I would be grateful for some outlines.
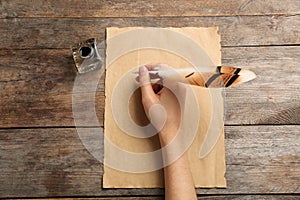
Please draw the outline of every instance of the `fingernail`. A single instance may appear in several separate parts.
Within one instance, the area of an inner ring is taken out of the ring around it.
[[[142,76],[146,75],[148,71],[146,67],[143,65],[144,66],[140,66],[139,69],[139,75]]]

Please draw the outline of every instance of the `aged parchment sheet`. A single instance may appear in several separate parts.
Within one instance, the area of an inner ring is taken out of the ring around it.
[[[117,155],[116,151],[112,148],[112,144],[118,147],[123,151],[136,153],[140,155],[160,149],[159,141],[156,135],[146,138],[138,138],[129,134],[135,134],[139,128],[131,125],[133,121],[136,125],[145,126],[149,123],[142,108],[139,88],[131,95],[132,88],[138,88],[132,72],[137,71],[137,67],[143,64],[152,63],[164,63],[176,68],[191,67],[195,65],[212,69],[216,66],[221,64],[221,54],[220,37],[217,32],[217,27],[203,28],[188,27],[180,28],[155,28],[129,27],[127,28],[107,28],[107,35],[105,95],[106,95],[105,106],[105,115],[104,134],[107,139],[104,144],[105,149],[104,156],[104,160],[109,164],[104,166],[103,185],[104,188],[148,188],[163,187],[163,170],[158,170],[142,173],[136,173],[126,172],[144,165],[148,167],[153,163],[161,162],[154,159],[143,163],[138,160],[131,159],[124,154]],[[193,95],[187,95],[186,105],[188,111],[198,110],[198,112],[189,113],[185,113],[184,117],[189,121],[193,121],[197,123],[198,128],[190,131],[196,133],[194,140],[188,150],[188,154],[190,166],[196,187],[226,187],[225,173],[226,169],[225,160],[223,113],[223,97],[220,89],[207,89],[193,86],[189,86],[193,90]],[[207,133],[211,135],[216,144],[210,152],[203,158],[199,157],[200,149]],[[175,45],[169,49],[149,46],[159,42],[163,47]],[[198,108],[188,108],[194,105],[190,103],[195,96]],[[196,50],[192,43],[202,49],[205,53]],[[137,48],[138,44],[142,45]]]

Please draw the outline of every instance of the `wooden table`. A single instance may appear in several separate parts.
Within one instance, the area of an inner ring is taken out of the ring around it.
[[[166,1],[154,0],[150,1],[110,0],[63,1],[55,0],[35,1],[0,0],[0,7],[0,128],[0,198],[52,198],[65,197],[79,198],[94,197],[100,199],[162,199],[164,190],[158,189],[102,189],[101,182],[103,173],[102,166],[83,146],[77,134],[72,115],[72,89],[76,74],[70,49],[73,44],[91,37],[96,37],[99,42],[105,40],[105,28],[111,26],[123,27],[134,26],[173,27],[192,26],[199,27],[218,26],[221,33],[223,64],[246,66],[258,75],[256,80],[225,91],[226,101],[225,129],[226,133],[227,171],[226,176],[228,185],[227,189],[196,189],[201,199],[299,199],[300,189],[300,97],[299,83],[300,79],[300,1],[292,0],[274,0],[254,1],[248,0],[208,1],[178,0]],[[103,125],[104,85],[101,79],[96,97],[98,101],[96,107],[100,123]],[[87,124],[91,127],[98,126],[94,124]]]

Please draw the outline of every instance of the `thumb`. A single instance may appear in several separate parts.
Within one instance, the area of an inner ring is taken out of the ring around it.
[[[150,78],[148,70],[145,66],[141,66],[140,68],[139,66],[139,78],[141,90],[142,96],[142,100],[146,113],[151,106],[157,102],[157,98],[152,88],[151,81],[150,83]]]

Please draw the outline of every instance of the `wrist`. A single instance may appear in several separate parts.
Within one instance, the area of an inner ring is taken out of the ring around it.
[[[180,157],[185,157],[185,148],[182,136],[183,137],[181,132],[179,132],[179,129],[175,128],[177,129],[166,129],[162,130],[159,134],[159,138],[161,147],[164,147],[162,152],[163,162],[168,165],[181,158],[182,161],[183,158]]]
[[[167,145],[174,140],[177,135],[178,133],[179,135],[179,128],[177,126],[171,125],[173,126],[165,126],[158,134],[160,140],[161,146],[163,146]]]

